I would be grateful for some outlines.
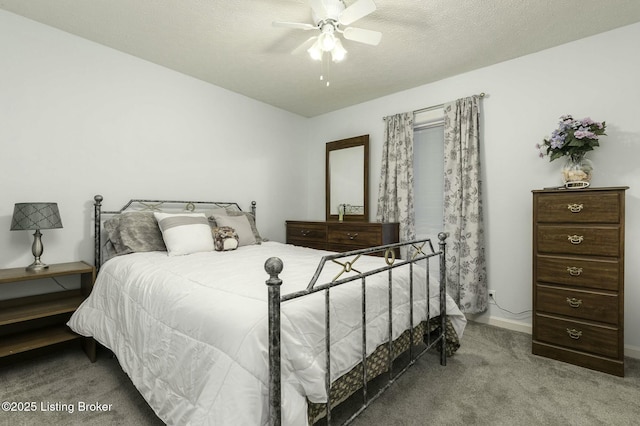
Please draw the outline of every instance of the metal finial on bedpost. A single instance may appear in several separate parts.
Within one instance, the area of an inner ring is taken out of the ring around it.
[[[256,209],[257,203],[256,201],[252,201],[251,204],[251,212],[254,218],[254,222],[256,219]]]
[[[265,282],[268,287],[268,305],[269,327],[269,404],[270,408],[269,415],[269,425],[274,426],[281,426],[281,366],[280,333],[281,329],[280,320],[280,288],[282,281],[278,275],[283,271],[283,264],[282,260],[276,257],[270,257],[265,263],[265,271],[269,274],[270,278]]]
[[[94,261],[94,265],[97,273],[99,269],[101,264],[101,204],[103,200],[103,196],[99,195],[94,195],[94,242],[95,246]]]
[[[446,366],[446,345],[447,341],[446,336],[446,289],[447,285],[446,276],[446,242],[447,234],[443,232],[438,233],[440,256],[439,271],[440,269],[440,315],[441,325],[440,323],[442,338],[440,352],[440,361],[441,365]]]

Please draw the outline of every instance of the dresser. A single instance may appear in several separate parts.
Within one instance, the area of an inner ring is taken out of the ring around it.
[[[533,190],[533,331],[532,350],[534,354],[566,362],[619,376],[624,376],[624,235],[625,191],[627,187],[545,190]]]
[[[322,221],[315,222],[311,221],[286,221],[286,243],[295,245],[318,249],[341,252],[394,243],[399,242],[399,223],[352,222]]]

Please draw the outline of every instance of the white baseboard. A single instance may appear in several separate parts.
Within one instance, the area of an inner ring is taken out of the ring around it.
[[[640,348],[638,347],[631,346],[625,345],[624,350],[625,357],[628,357],[636,359],[640,359]]]
[[[476,322],[490,325],[514,331],[523,332],[532,335],[532,326],[530,323],[491,316],[484,314],[478,315],[466,315],[468,320]],[[640,359],[640,347],[636,347],[628,345],[625,345],[624,350],[625,357],[628,357],[636,359]]]
[[[532,334],[532,327],[530,323],[491,316],[484,314],[479,314],[477,315],[466,315],[467,319],[476,322],[490,325],[514,331],[523,332],[528,334]]]

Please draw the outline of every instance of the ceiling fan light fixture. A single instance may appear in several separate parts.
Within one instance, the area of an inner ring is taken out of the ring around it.
[[[336,44],[336,38],[333,32],[324,32],[320,35],[319,39],[321,43],[322,50],[326,52],[329,52],[333,50]]]
[[[341,39],[336,39],[336,42],[334,47],[332,51],[331,50],[332,60],[335,62],[339,62],[341,61],[346,57],[347,51],[343,46],[340,40]]]
[[[321,46],[320,40],[318,39],[307,51],[312,59],[317,61],[321,60],[324,53],[324,52]]]

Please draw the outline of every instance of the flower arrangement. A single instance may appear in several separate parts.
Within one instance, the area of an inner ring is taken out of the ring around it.
[[[574,119],[571,115],[565,115],[560,118],[559,127],[551,133],[551,137],[544,139],[543,144],[537,144],[537,147],[540,151],[539,157],[543,158],[548,155],[551,161],[564,156],[570,156],[573,158],[579,158],[583,157],[585,153],[594,149],[594,147],[599,146],[599,136],[605,135],[606,122],[595,122],[589,117],[579,120]]]

